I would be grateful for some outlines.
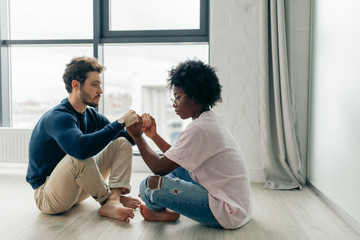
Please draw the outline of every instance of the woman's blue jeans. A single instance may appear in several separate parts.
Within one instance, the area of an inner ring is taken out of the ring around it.
[[[140,196],[145,203],[147,208],[151,210],[160,211],[167,208],[178,213],[205,225],[213,227],[221,227],[211,211],[209,205],[208,193],[206,189],[196,182],[192,180],[187,170],[181,167],[179,167],[167,175],[162,177],[162,185],[160,188],[154,189],[149,188],[148,183],[147,184],[149,177],[140,184]]]

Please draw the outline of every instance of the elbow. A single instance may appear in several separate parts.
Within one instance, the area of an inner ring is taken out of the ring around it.
[[[152,172],[156,175],[163,175],[162,170],[161,172],[161,168],[160,170],[159,167],[152,166],[151,169]]]
[[[150,152],[154,154],[144,154],[144,152],[143,151],[142,156],[144,161],[150,169],[155,175],[160,175],[162,176],[167,174],[170,172],[169,169],[169,164],[165,159],[154,152]]]
[[[157,175],[163,176],[171,172],[165,169],[164,168],[164,167],[160,165],[155,167],[154,167],[151,169],[154,174]]]
[[[152,172],[156,175],[162,176],[166,174],[166,173],[163,172],[158,170],[153,170]]]
[[[92,156],[89,151],[78,151],[76,152],[70,153],[69,155],[79,160],[84,160]]]
[[[168,159],[164,156],[163,157],[157,156],[156,160],[153,161],[149,161],[151,162],[150,166],[148,163],[148,165],[154,174],[162,176],[167,174],[169,173],[178,167],[179,167],[179,165],[172,161]]]
[[[79,155],[77,158],[77,159],[82,160],[84,160],[90,157],[90,156],[83,155]]]

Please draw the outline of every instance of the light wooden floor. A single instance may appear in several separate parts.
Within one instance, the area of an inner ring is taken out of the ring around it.
[[[38,240],[63,239],[125,239],[129,240],[136,239],[152,240],[165,239],[175,240],[181,239],[187,240],[192,239],[225,239],[229,240],[247,239],[252,240],[259,239],[294,240],[299,239],[303,240],[314,239],[319,240],[324,239],[345,240],[360,239],[359,235],[353,230],[313,192],[310,188],[306,187],[301,191],[275,191],[262,189],[262,184],[252,184],[253,210],[253,218],[251,222],[238,230],[223,230],[206,227],[182,216],[176,223],[157,223],[144,221],[137,209],[135,213],[135,218],[129,223],[109,219],[97,215],[98,204],[90,198],[66,213],[53,216],[42,214],[36,207],[33,200],[33,190],[25,181],[26,168],[0,167],[0,239],[34,239]],[[143,173],[133,173],[133,196],[137,196],[137,187],[140,181],[149,174]]]

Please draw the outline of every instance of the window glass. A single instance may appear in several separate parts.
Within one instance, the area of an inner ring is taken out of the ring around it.
[[[200,0],[130,0],[132,1],[124,0],[110,0],[110,30],[115,31],[124,30],[165,30],[188,29],[200,29]]]
[[[183,45],[106,45],[104,48],[104,62],[106,69],[104,73],[104,114],[111,120],[116,120],[125,114],[129,109],[133,109],[139,114],[146,112],[151,114],[156,119],[158,133],[166,140],[172,144],[175,140],[180,132],[191,120],[185,121],[181,120],[175,113],[170,100],[173,96],[171,91],[166,88],[167,83],[168,71],[182,61],[196,58],[208,63],[208,44],[187,45]]]
[[[43,113],[59,103],[63,99],[68,96],[62,78],[65,69],[65,65],[74,57],[81,56],[91,56],[93,50],[92,45],[64,46],[33,46],[15,46],[11,47],[11,74],[12,96],[12,117],[13,127],[26,128],[33,128]]]
[[[60,0],[56,1],[42,0],[9,0],[10,12],[10,39],[14,40],[25,39],[31,40],[38,39],[91,39],[93,36],[93,0]]]

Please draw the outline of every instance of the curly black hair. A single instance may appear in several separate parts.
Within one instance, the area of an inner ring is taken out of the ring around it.
[[[72,86],[71,84],[72,80],[78,80],[80,83],[80,85],[83,85],[87,77],[89,72],[95,71],[99,73],[101,73],[105,68],[104,66],[100,65],[95,57],[74,57],[67,65],[66,63],[66,68],[63,75],[63,79],[67,92],[70,93],[72,92]]]
[[[187,60],[182,62],[177,66],[172,68],[169,72],[169,76],[167,80],[168,84],[168,88],[171,89],[175,86],[178,87],[182,87],[185,93],[189,98],[193,99],[196,104],[202,104],[204,112],[211,109],[216,103],[222,101],[221,95],[222,87],[216,74],[216,70],[211,66],[199,60],[191,60]]]

